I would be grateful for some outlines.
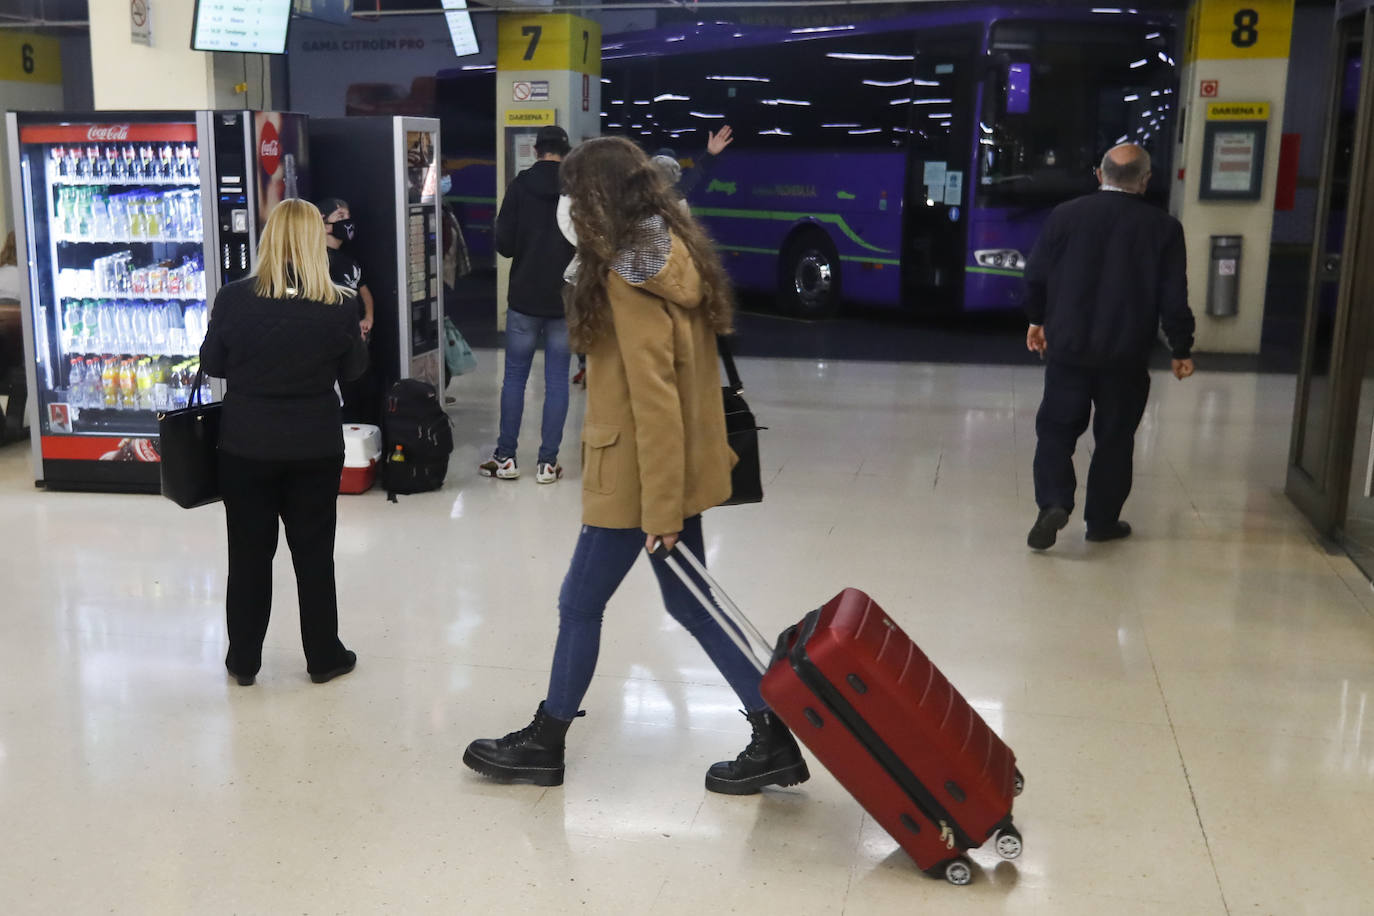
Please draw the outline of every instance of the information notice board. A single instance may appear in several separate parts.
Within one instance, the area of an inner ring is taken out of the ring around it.
[[[287,33],[291,14],[292,0],[197,0],[193,25],[192,48],[199,51],[280,54],[285,53]]]

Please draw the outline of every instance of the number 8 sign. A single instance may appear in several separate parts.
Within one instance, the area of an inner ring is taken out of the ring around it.
[[[1291,38],[1294,0],[1202,0],[1196,21],[1196,58],[1207,60],[1285,58],[1289,57]]]

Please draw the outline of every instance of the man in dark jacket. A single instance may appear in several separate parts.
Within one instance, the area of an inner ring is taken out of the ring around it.
[[[557,226],[556,213],[560,190],[559,163],[570,150],[569,138],[562,127],[547,125],[537,132],[535,148],[539,160],[510,182],[496,222],[496,246],[499,254],[513,259],[509,281],[505,371],[501,399],[500,433],[493,457],[478,467],[483,476],[512,480],[519,476],[516,455],[528,377],[541,334],[545,345],[545,397],[536,478],[539,483],[555,483],[563,474],[557,459],[568,409],[570,355],[567,325],[561,293],[564,271],[575,252]]]
[[[1174,376],[1181,380],[1194,374],[1191,353],[1195,323],[1187,303],[1186,252],[1182,226],[1176,219],[1142,199],[1151,175],[1149,154],[1139,146],[1126,143],[1107,152],[1097,173],[1101,186],[1096,193],[1058,206],[1050,216],[1032,252],[1026,271],[1028,329],[1027,346],[1047,360],[1044,393],[1036,424],[1038,444],[1034,461],[1034,482],[1039,515],[1028,536],[1028,546],[1039,551],[1052,547],[1073,510],[1076,486],[1072,457],[1077,441],[1092,420],[1095,447],[1090,466],[1084,515],[1088,541],[1109,541],[1129,536],[1132,528],[1119,517],[1132,485],[1134,439],[1149,393],[1148,361],[1161,324],[1172,350]]]

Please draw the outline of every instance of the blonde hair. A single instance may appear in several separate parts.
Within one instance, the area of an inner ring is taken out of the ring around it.
[[[259,244],[259,262],[254,274],[256,294],[270,298],[298,298],[336,304],[353,292],[333,283],[330,276],[327,249],[323,226],[318,209],[313,204],[297,199],[287,199],[279,203],[272,211],[265,225]]]

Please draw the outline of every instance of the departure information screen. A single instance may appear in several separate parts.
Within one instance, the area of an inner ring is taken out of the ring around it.
[[[193,26],[192,49],[200,51],[212,51],[277,54],[285,53],[286,39],[293,0],[197,0],[196,13]]]

